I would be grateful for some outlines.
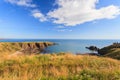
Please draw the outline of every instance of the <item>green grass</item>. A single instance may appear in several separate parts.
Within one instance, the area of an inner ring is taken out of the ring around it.
[[[109,51],[109,52],[103,56],[110,57],[111,58],[120,60],[120,48],[115,48],[110,50]]]
[[[83,55],[85,56],[69,54],[65,54],[61,53],[63,54],[46,54],[26,56],[18,56],[20,57],[12,56],[8,56],[10,55],[0,58],[0,80],[120,80],[120,61],[108,58],[92,56]]]
[[[22,56],[14,55],[10,55],[17,51],[22,49],[21,44],[21,43],[0,43],[0,80],[120,80],[120,50],[119,48],[109,49],[107,50],[105,55],[103,56],[98,56],[82,55],[78,55],[70,54],[62,52],[58,54],[49,54],[31,55],[20,55]],[[51,43],[47,43],[46,46],[47,44],[51,45]],[[22,43],[26,45],[28,43]],[[34,45],[35,44],[31,43],[32,44]]]

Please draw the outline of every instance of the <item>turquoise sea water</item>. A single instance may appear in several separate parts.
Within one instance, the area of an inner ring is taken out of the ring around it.
[[[92,46],[90,45],[96,46],[100,48],[110,45],[115,42],[120,42],[120,40],[90,40],[76,39],[77,40],[73,39],[75,40],[71,39],[3,39],[5,40],[0,40],[0,42],[37,42],[44,41],[45,42],[46,41],[58,43],[58,45],[51,46],[46,49],[46,51],[50,53],[59,52],[65,52],[80,53],[84,53],[91,52],[84,47]]]

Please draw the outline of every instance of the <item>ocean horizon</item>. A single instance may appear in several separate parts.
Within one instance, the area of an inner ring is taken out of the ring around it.
[[[51,46],[46,48],[46,52],[49,53],[54,53],[65,52],[78,53],[82,53],[80,54],[84,53],[88,53],[92,52],[85,48],[86,47],[93,46],[97,46],[98,48],[102,48],[106,46],[110,45],[116,42],[120,42],[119,38],[118,40],[111,40],[107,39],[109,40],[105,39],[107,40],[99,39],[1,39],[0,42],[53,42],[59,44],[57,45]]]

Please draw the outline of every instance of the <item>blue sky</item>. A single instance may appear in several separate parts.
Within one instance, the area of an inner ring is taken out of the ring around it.
[[[0,38],[9,38],[30,39],[28,38],[37,39],[120,39],[120,0],[0,0]]]

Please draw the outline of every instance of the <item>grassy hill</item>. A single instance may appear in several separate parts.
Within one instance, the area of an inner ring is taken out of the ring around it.
[[[100,49],[95,46],[85,47],[88,49],[92,51],[94,51],[98,52],[99,55],[105,57],[110,57],[111,58],[120,60],[120,43],[113,43],[112,45],[106,46]]]
[[[103,56],[108,57],[120,60],[120,48],[115,49],[117,48],[112,48],[114,49],[111,49],[107,52],[108,53]]]
[[[10,55],[0,58],[0,80],[120,80],[120,61],[108,58],[93,56],[82,55],[64,54],[42,54],[38,55],[22,56],[17,57],[13,56],[8,56]]]
[[[44,54],[34,55],[33,54],[29,55],[24,55],[20,56],[10,55],[12,54],[16,51],[23,49],[26,51],[28,51],[40,50],[48,46],[53,45],[53,43],[48,43],[50,42],[44,43],[30,43],[26,42],[28,43],[0,43],[0,80],[120,80],[120,48],[111,48],[111,45],[109,48],[109,46],[102,49],[101,48],[101,53],[102,51],[106,51],[106,53],[104,55],[100,56],[82,55],[78,55],[67,53]],[[115,59],[112,59],[113,58]]]

